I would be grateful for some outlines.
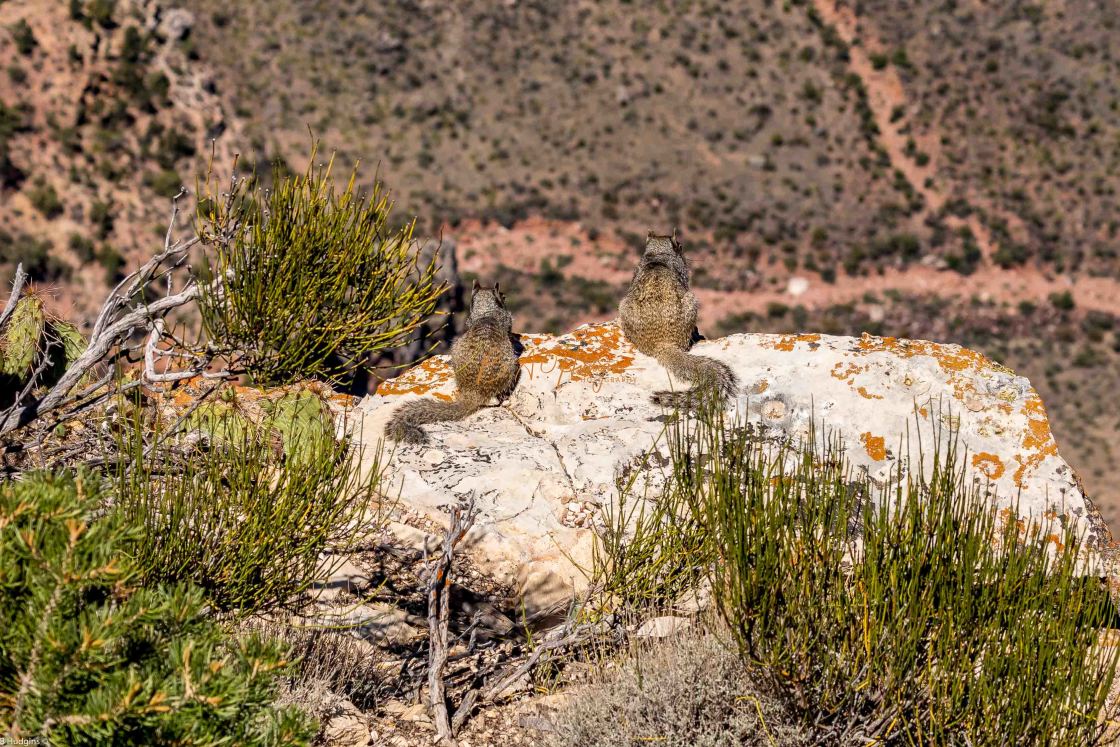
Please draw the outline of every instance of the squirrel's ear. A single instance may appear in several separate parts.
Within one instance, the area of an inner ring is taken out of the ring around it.
[[[678,239],[678,228],[674,227],[670,240],[673,247],[675,251],[679,254],[683,254],[683,248],[681,244]]]
[[[656,234],[654,230],[652,229],[648,229],[647,234],[647,240],[654,238]]]
[[[493,288],[494,291],[500,293],[500,283],[499,281],[495,281]]]
[[[476,292],[481,288],[481,284],[477,278],[475,278],[473,282],[472,291],[472,292]]]

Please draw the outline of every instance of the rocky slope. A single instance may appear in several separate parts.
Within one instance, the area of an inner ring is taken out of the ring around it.
[[[70,317],[85,317],[127,267],[148,256],[163,241],[172,197],[185,185],[193,186],[211,152],[226,173],[233,162],[226,145],[237,125],[227,118],[206,67],[197,64],[187,46],[194,15],[151,0],[130,0],[118,2],[11,2],[0,4],[0,55],[9,62],[0,80],[0,276],[6,279],[19,261],[36,281],[47,287],[52,309]]]

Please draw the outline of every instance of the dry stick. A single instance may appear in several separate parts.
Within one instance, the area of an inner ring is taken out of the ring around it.
[[[465,511],[457,506],[452,509],[449,528],[444,538],[442,555],[436,560],[430,561],[425,550],[424,568],[427,581],[428,604],[429,645],[428,680],[430,701],[438,740],[445,745],[454,745],[453,733],[448,714],[444,678],[444,671],[448,656],[448,635],[450,608],[450,575],[454,549],[472,525],[476,515],[473,495]]]
[[[178,371],[159,373],[156,370],[155,358],[157,353],[164,352],[157,350],[157,346],[164,334],[165,326],[164,319],[156,319],[153,325],[147,342],[145,346],[144,359],[144,376],[147,381],[154,383],[162,383],[173,382],[194,377],[199,374],[196,369],[190,368]]]
[[[8,299],[2,312],[0,312],[0,330],[14,311],[16,305],[21,295],[22,288],[28,277],[27,273],[23,272],[22,263],[17,265],[14,278],[12,291]]]

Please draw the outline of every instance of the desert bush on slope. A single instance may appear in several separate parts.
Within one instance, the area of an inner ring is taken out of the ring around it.
[[[284,647],[252,635],[231,640],[207,613],[200,590],[187,586],[142,586],[131,557],[138,532],[114,512],[95,519],[104,498],[91,475],[53,476],[39,472],[19,482],[0,482],[0,645],[0,734],[26,739],[38,737],[53,745],[154,744],[199,745],[306,745],[314,733],[313,723],[296,708],[276,708],[274,701],[279,679],[289,668]]]
[[[678,581],[703,564],[710,573],[718,608],[739,642],[745,667],[774,689],[823,744],[862,744],[871,739],[883,744],[1057,745],[1101,743],[1103,728],[1097,721],[1115,674],[1118,653],[1094,651],[1100,629],[1111,626],[1112,605],[1098,581],[1077,576],[1078,537],[1016,521],[1013,507],[1000,513],[960,466],[952,437],[943,437],[925,471],[881,488],[856,475],[821,438],[799,446],[768,446],[751,427],[702,417],[695,425],[678,425],[671,430],[672,466],[662,508],[648,511],[634,536],[601,543],[600,585],[625,602],[619,568],[630,569],[642,604],[669,604],[680,592]],[[696,521],[682,518],[682,506],[688,506]]]
[[[444,288],[435,281],[436,264],[419,265],[411,224],[397,231],[390,230],[390,202],[378,184],[368,197],[357,192],[354,175],[340,193],[334,187],[330,165],[295,175],[278,173],[269,191],[244,186],[235,188],[232,199],[202,199],[198,213],[199,232],[212,251],[207,275],[222,282],[204,284],[200,305],[207,335],[232,352],[237,364],[263,382],[274,383],[309,377],[338,379],[354,369],[370,353],[404,344],[433,309]]]
[[[189,580],[205,590],[209,599],[220,609],[258,612],[287,604],[328,572],[319,556],[327,548],[338,558],[376,529],[375,502],[380,471],[375,465],[364,478],[361,474],[350,443],[335,438],[329,414],[315,409],[323,405],[310,393],[286,395],[275,402],[259,423],[238,414],[236,400],[223,410],[206,403],[195,412],[193,436],[210,442],[171,463],[147,456],[139,422],[121,451],[132,456],[121,463],[115,478],[116,509],[141,530],[135,551],[137,564],[148,584]]]

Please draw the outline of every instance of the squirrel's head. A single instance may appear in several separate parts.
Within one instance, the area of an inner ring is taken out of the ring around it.
[[[671,235],[657,235],[651,229],[647,235],[647,241],[643,255],[643,259],[664,259],[683,256],[683,249],[677,238],[677,233],[675,229]]]
[[[473,284],[470,316],[474,318],[496,310],[504,310],[504,296],[501,292],[499,283],[495,282],[493,287],[482,286],[476,278]]]

